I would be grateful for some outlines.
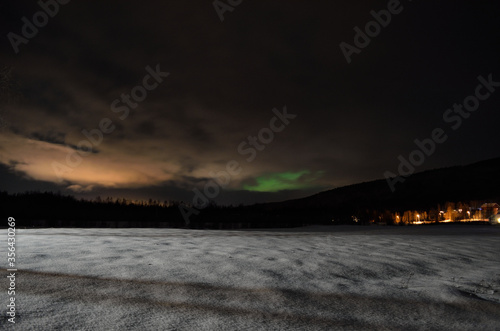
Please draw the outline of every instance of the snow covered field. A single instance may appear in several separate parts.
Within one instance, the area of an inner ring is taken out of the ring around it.
[[[418,227],[311,227],[295,229],[256,231],[212,231],[169,229],[36,229],[18,230],[16,240],[18,270],[16,281],[17,318],[15,328],[2,317],[0,328],[22,330],[322,330],[349,329],[357,330],[418,329],[453,330],[500,330],[500,227],[486,226],[441,225]],[[8,281],[4,280],[0,296],[4,316],[9,298],[7,294]],[[7,240],[0,248],[6,275]],[[1,230],[2,237],[6,238],[6,230]]]

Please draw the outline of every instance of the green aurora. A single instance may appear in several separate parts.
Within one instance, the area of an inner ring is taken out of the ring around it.
[[[322,171],[317,171],[313,176],[310,170],[303,170],[298,172],[287,172],[268,174],[255,178],[256,183],[252,185],[247,184],[242,187],[246,190],[256,192],[276,192],[284,190],[294,190],[315,187],[312,182],[319,178],[324,172]]]

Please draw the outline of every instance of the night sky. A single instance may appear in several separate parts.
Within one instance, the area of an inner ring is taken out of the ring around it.
[[[223,1],[218,13],[212,1],[90,1],[73,0],[52,9],[54,17],[36,13],[43,10],[36,1],[3,1],[0,5],[0,67],[1,71],[0,140],[0,189],[13,193],[29,190],[47,190],[91,198],[98,196],[191,201],[194,189],[204,190],[215,173],[224,187],[213,199],[220,203],[245,204],[301,197],[336,187],[382,178],[387,171],[398,174],[399,156],[407,159],[417,147],[414,140],[430,139],[433,130],[440,127],[447,138],[415,168],[415,172],[442,167],[466,164],[500,156],[498,144],[500,128],[500,87],[482,87],[482,99],[473,112],[445,113],[476,93],[481,77],[500,83],[500,6],[493,1],[385,1]],[[356,26],[365,33],[365,25],[376,18],[370,13],[389,9],[394,12],[385,27],[369,23],[371,38],[350,54],[349,64],[340,46],[344,42],[354,49]],[[34,15],[41,27],[28,38],[23,37],[23,25],[33,23]]]

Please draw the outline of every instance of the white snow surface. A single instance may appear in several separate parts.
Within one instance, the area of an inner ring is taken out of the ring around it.
[[[16,325],[10,324],[5,316],[0,321],[0,329],[27,330],[420,330],[500,330],[500,226],[439,225],[410,227],[358,227],[340,226],[248,231],[160,229],[18,229],[16,237],[17,268],[16,279]],[[7,294],[8,280],[4,277],[4,290],[0,290],[0,302],[4,316],[9,298]],[[5,275],[7,267],[7,239],[0,247]],[[7,230],[1,230],[3,238],[7,238]]]

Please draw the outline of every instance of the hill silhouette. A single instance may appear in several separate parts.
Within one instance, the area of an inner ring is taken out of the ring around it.
[[[437,204],[443,204],[448,201],[496,200],[500,199],[500,157],[464,166],[457,166],[421,172],[405,178],[404,183],[396,184],[396,190],[392,192],[386,180],[378,180],[351,185],[326,191],[304,198],[275,203],[266,204],[273,208],[342,208],[346,205],[350,205],[365,208],[374,208],[395,210],[429,208]]]
[[[356,224],[368,224],[372,219],[383,220],[390,224],[391,215],[409,210],[436,210],[448,202],[473,203],[480,206],[484,202],[500,202],[500,157],[464,166],[457,166],[426,171],[414,174],[406,178],[404,183],[398,183],[393,193],[385,180],[378,180],[341,187],[319,193],[305,198],[246,206],[224,207],[213,204],[200,211],[199,215],[192,217],[189,228],[213,228],[217,229],[238,228],[290,227],[314,224],[351,224],[355,218]],[[73,197],[50,192],[28,192],[20,194],[10,194],[0,191],[0,217],[15,217],[21,227],[187,227],[186,223],[179,211],[179,202],[165,202],[151,201],[144,203],[134,203],[125,199],[79,200]]]

